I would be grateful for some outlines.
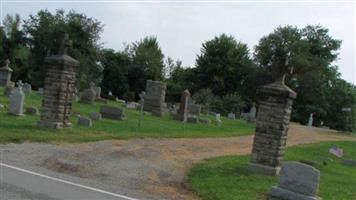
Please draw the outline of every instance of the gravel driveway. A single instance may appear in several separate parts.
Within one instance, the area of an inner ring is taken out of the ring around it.
[[[252,144],[253,136],[245,136],[241,137],[215,138],[177,139],[143,139],[117,140],[75,144],[62,143],[52,144],[30,143],[0,145],[2,151],[1,158],[2,162],[67,180],[117,193],[123,194],[143,199],[175,199],[179,200],[198,199],[188,188],[185,183],[186,174],[194,163],[206,158],[227,155],[240,155],[250,153]],[[324,135],[325,130],[321,129],[304,127],[296,124],[291,124],[289,133],[288,146],[324,141],[345,140],[355,140],[355,138],[343,135],[338,135],[330,133]]]

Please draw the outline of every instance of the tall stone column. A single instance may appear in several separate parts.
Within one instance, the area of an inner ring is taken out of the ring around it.
[[[0,86],[4,86],[5,87],[9,85],[11,81],[11,75],[13,71],[9,66],[10,62],[8,59],[5,61],[5,65],[2,67],[0,67]]]
[[[68,34],[63,34],[61,39],[61,43],[58,54],[45,58],[49,65],[47,73],[45,80],[44,92],[43,96],[42,105],[41,119],[38,123],[38,126],[48,128],[57,129],[71,126],[69,119],[71,113],[72,101],[73,95],[75,91],[75,80],[76,74],[75,67],[79,65],[78,61],[67,55],[67,51],[71,44]]]
[[[284,75],[282,79],[267,85],[258,91],[259,101],[258,111],[255,134],[249,170],[252,172],[267,175],[271,175],[273,176],[278,175],[285,150],[288,130],[293,101],[296,97],[296,93],[284,84]]]

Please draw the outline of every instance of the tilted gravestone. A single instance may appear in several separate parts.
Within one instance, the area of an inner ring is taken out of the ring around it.
[[[270,175],[274,176],[278,174],[285,150],[289,124],[293,101],[296,97],[297,94],[284,84],[284,75],[282,78],[273,83],[266,85],[258,91],[259,99],[258,113],[257,118],[254,141],[249,168],[250,171],[266,175]]]
[[[182,93],[180,101],[180,105],[176,115],[174,115],[174,118],[175,120],[184,121],[186,122],[188,118],[189,113],[188,112],[188,103],[191,96],[191,95],[188,89],[187,89],[182,92]]]
[[[9,114],[17,116],[22,116],[23,114],[23,107],[25,98],[25,94],[23,93],[22,88],[23,84],[21,80],[17,83],[18,87],[18,88],[11,93],[10,98],[10,103],[8,109]]]
[[[94,89],[94,82],[93,84],[91,81],[90,86],[88,89],[84,90],[82,94],[81,93],[80,103],[90,104],[94,103],[94,102],[96,98],[96,93]]]
[[[164,105],[166,90],[166,84],[162,82],[158,81],[147,80],[146,85],[146,91],[144,107],[144,111],[150,112],[153,114],[152,115],[161,117],[164,116],[165,109]]]
[[[41,118],[37,126],[42,127],[56,129],[67,127],[71,127],[72,125],[69,119],[71,114],[73,94],[75,89],[75,83],[76,71],[75,67],[79,66],[79,62],[71,57],[67,55],[68,48],[72,45],[68,35],[69,34],[61,33],[60,44],[58,54],[46,58],[46,60],[49,64],[49,66],[46,74],[42,104],[41,114]]]
[[[7,59],[4,66],[0,67],[0,86],[4,86],[4,87],[8,85],[11,80],[11,75],[13,71],[9,66],[10,62],[8,59]]]
[[[123,109],[111,106],[104,105],[100,107],[100,113],[102,116],[102,118],[104,118],[116,120],[121,120],[125,119],[124,109],[123,111]]]
[[[322,198],[317,197],[318,187],[319,189],[320,172],[312,166],[297,162],[285,162],[282,166],[280,173],[278,182],[278,186],[273,186],[268,194],[272,199],[285,200],[319,200]]]

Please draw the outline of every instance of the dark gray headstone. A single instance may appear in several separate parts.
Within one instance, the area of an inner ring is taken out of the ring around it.
[[[104,118],[116,120],[121,120],[125,119],[124,109],[123,111],[123,109],[111,106],[108,106],[104,105],[100,107],[100,113],[102,116]]]
[[[92,126],[92,120],[89,118],[79,116],[78,119],[78,124],[83,126],[90,127]]]
[[[274,186],[269,193],[269,196],[276,199],[287,200],[316,200],[320,198],[316,196],[318,191],[320,177],[320,173],[318,170],[311,166],[297,162],[287,162],[283,164],[279,175],[278,186]]]

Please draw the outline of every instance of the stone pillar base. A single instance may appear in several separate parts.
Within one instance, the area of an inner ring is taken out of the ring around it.
[[[277,176],[279,174],[280,168],[281,167],[274,167],[263,165],[258,164],[250,162],[248,168],[249,172],[264,175],[273,176]]]
[[[284,199],[291,200],[321,200],[321,198],[316,196],[309,196],[301,194],[295,193],[295,192],[284,189],[277,186],[274,186],[268,194],[268,195],[271,199],[275,199],[277,200],[281,199],[286,200]]]
[[[72,124],[70,123],[65,124],[62,122],[53,122],[43,121],[39,121],[37,125],[39,126],[37,127],[43,128],[56,129],[67,128],[71,128],[72,126]]]

